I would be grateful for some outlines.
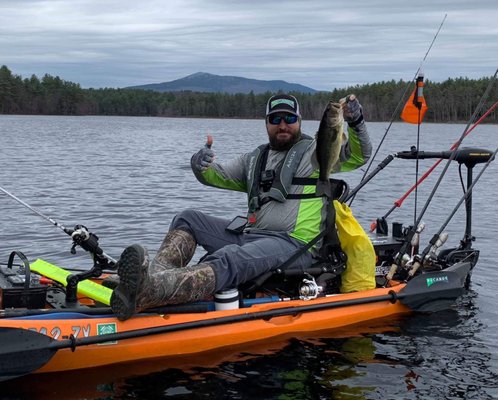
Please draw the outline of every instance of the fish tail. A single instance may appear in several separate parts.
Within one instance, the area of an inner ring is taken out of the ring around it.
[[[331,185],[329,180],[318,180],[317,182],[316,189],[316,193],[315,193],[317,197],[323,196],[330,197],[331,195]]]

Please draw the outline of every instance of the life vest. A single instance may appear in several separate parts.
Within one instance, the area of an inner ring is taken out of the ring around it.
[[[248,205],[249,215],[260,209],[260,207],[270,201],[274,201],[283,202],[287,200],[297,200],[318,197],[314,193],[304,194],[289,194],[291,185],[316,185],[318,178],[300,177],[295,177],[295,174],[304,154],[306,153],[313,140],[312,138],[303,134],[301,140],[295,144],[288,151],[281,165],[275,170],[265,170],[265,168],[270,148],[270,144],[265,144],[261,145],[252,152],[248,159],[247,186],[249,188],[248,195]],[[343,181],[330,179],[333,198],[339,197],[343,191]]]
[[[249,213],[255,212],[264,204],[272,200],[283,202],[287,199],[292,181],[303,156],[312,142],[312,138],[303,135],[301,140],[296,143],[292,147],[287,153],[283,162],[277,170],[265,170],[265,168],[270,148],[270,144],[264,144],[255,149],[249,157],[247,177],[248,196],[248,205]]]

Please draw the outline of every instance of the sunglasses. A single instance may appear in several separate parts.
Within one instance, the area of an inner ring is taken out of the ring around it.
[[[287,124],[293,124],[297,122],[299,118],[295,115],[291,114],[287,114],[283,116],[281,115],[273,115],[275,114],[268,116],[268,122],[273,125],[278,125],[280,124],[282,120]]]

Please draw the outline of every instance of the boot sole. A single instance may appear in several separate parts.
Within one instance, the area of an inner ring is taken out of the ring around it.
[[[113,290],[119,285],[119,279],[115,279],[117,278],[117,274],[115,278],[115,276],[112,275],[103,279],[101,284],[104,286]]]
[[[118,273],[120,280],[118,285],[111,295],[111,309],[120,321],[124,321],[130,318],[136,311],[136,300],[137,294],[142,282],[142,269],[145,257],[145,253],[142,247],[138,245],[133,245],[126,248],[123,252],[119,260]]]

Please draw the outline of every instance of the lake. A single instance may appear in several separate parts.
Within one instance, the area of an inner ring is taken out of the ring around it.
[[[498,309],[496,302],[498,275],[494,254],[498,237],[496,200],[498,164],[491,164],[477,184],[473,193],[475,247],[481,250],[469,293],[462,297],[452,309],[429,315],[416,315],[374,326],[362,326],[339,332],[321,332],[312,337],[296,338],[232,349],[207,356],[143,364],[133,369],[114,367],[74,374],[46,375],[0,384],[3,398],[144,398],[309,399],[498,399]],[[64,226],[84,225],[97,235],[105,252],[115,258],[131,243],[142,243],[154,255],[174,215],[185,208],[194,208],[219,216],[230,218],[245,212],[245,194],[205,187],[197,182],[190,169],[190,156],[204,145],[207,133],[213,135],[217,160],[224,161],[268,141],[263,120],[244,120],[117,117],[4,116],[0,118],[0,186]],[[68,268],[90,268],[91,262],[80,248],[75,256],[70,253],[71,239],[60,230],[4,194],[0,194],[0,263],[5,264],[12,250],[21,250],[32,260],[40,258]],[[375,219],[384,215],[415,181],[415,161],[396,159],[359,192],[352,205],[353,211],[366,229]],[[462,195],[457,163],[452,163],[423,219],[426,226],[421,242],[423,247],[446,220]],[[428,151],[446,150],[462,135],[465,125],[423,124],[420,133],[420,149]],[[408,150],[417,143],[417,126],[394,123],[374,165],[392,152]],[[462,145],[496,150],[497,142],[497,125],[481,125],[466,138]],[[413,223],[414,194],[389,216],[388,222]],[[465,216],[462,207],[447,227],[449,245],[457,243],[463,235]],[[417,211],[421,210],[446,162],[443,162],[418,190]],[[375,149],[386,131],[388,123],[369,123],[369,129]],[[363,170],[338,175],[353,187],[362,179]],[[313,134],[318,127],[318,121],[303,121],[303,133]],[[435,161],[420,160],[419,177]],[[481,164],[475,168],[474,177],[481,168]]]

